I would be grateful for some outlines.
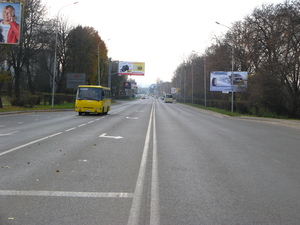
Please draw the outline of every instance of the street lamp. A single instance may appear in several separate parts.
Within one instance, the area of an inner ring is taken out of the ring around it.
[[[231,100],[231,113],[233,113],[234,96],[234,88],[233,84],[234,74],[234,41],[232,36],[232,62],[231,77],[231,89],[232,93]],[[229,27],[218,22],[215,23],[222,26],[223,26],[227,28],[231,31],[233,30]]]
[[[53,73],[52,90],[52,99],[51,108],[54,108],[54,102],[55,86],[56,70],[57,58],[56,60],[57,54],[57,47],[58,31],[58,23],[55,30],[55,49],[54,58]],[[68,6],[73,5],[79,3],[77,2],[79,1],[75,2],[71,4],[66,5],[60,8],[60,9],[57,14],[57,18],[59,21],[59,14],[62,9]]]
[[[97,47],[98,53],[98,84],[100,87],[100,43],[101,45],[104,41],[103,39],[102,41],[98,43],[98,49]],[[111,39],[107,39],[106,41],[110,40]]]
[[[192,105],[194,102],[194,69],[193,64],[194,66],[193,60],[195,57],[196,54],[197,56],[197,52],[193,50],[192,53],[193,51],[192,61],[191,59],[192,71]]]
[[[193,63],[193,59],[191,63],[192,67],[192,105],[193,103],[194,89],[194,74]]]
[[[206,56],[204,56],[204,95],[205,103],[205,108],[207,105],[206,101],[207,103],[206,98],[207,100],[206,91]]]

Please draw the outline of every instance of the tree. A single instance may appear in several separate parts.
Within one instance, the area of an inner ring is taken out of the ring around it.
[[[261,103],[270,110],[279,114],[289,114],[294,117],[300,117],[300,74],[299,70],[300,48],[300,26],[299,20],[300,16],[299,9],[299,1],[290,2],[286,1],[284,4],[280,4],[275,6],[271,5],[265,5],[260,9],[256,9],[251,16],[247,18],[247,23],[251,25],[253,36],[253,42],[257,46],[252,52],[256,51],[256,55],[253,54],[251,58],[256,65],[256,79],[261,82],[254,82],[261,86],[263,97]]]
[[[269,4],[256,9],[242,21],[236,22],[224,37],[218,38],[216,42],[207,48],[205,55],[206,67],[206,71],[231,70],[231,49],[234,48],[234,70],[241,71],[248,71],[249,76],[248,81],[248,92],[241,94],[236,92],[237,100],[247,100],[248,112],[252,106],[258,112],[265,110],[274,113],[282,115],[288,115],[300,118],[300,31],[300,0],[292,0],[277,5]],[[190,89],[192,80],[190,78],[190,67],[189,63],[185,63],[183,67],[181,64],[174,74],[175,78],[182,77],[185,70],[184,81],[184,88]],[[209,97],[216,99],[225,99],[226,95],[214,92],[215,93],[209,93]]]
[[[26,0],[24,7],[22,25],[21,41],[19,46],[13,47],[11,52],[9,61],[12,66],[14,70],[14,76],[15,96],[17,104],[20,104],[20,87],[21,77],[27,84],[30,92],[34,95],[34,89],[33,80],[36,75],[34,72],[36,64],[36,58],[33,57],[43,48],[43,42],[41,42],[42,37],[40,32],[44,29],[45,24],[44,22],[45,10],[45,6],[42,5],[40,0]]]
[[[4,84],[9,80],[9,76],[10,72],[8,71],[2,70],[0,73],[0,108],[3,108],[2,97],[2,93],[1,91]]]
[[[87,27],[77,26],[75,29],[71,30],[68,37],[68,41],[67,45],[68,49],[67,53],[70,57],[67,66],[68,71],[76,73],[85,73],[87,78],[87,84],[98,84],[97,77],[98,65],[98,57],[97,59],[98,51],[98,45],[100,49],[100,58],[101,60],[100,67],[103,73],[107,74],[107,65],[108,63],[106,46],[104,41],[102,41],[97,31],[91,27]],[[107,77],[101,76],[101,85],[105,80],[107,83]]]

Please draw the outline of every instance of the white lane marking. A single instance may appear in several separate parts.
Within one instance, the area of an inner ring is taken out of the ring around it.
[[[16,131],[12,132],[4,134],[0,134],[0,138],[2,136],[8,136],[13,135],[19,132],[20,131]]]
[[[137,120],[139,118],[137,117],[126,117],[126,119],[130,119]]]
[[[104,133],[99,136],[100,137],[106,138],[117,139],[121,139],[124,137],[118,136],[106,136],[107,133]]]
[[[38,139],[20,146],[13,148],[9,150],[5,151],[1,153],[0,152],[0,156],[1,156],[14,151],[30,145],[46,139],[56,136],[62,133],[63,132],[60,132],[49,136],[43,137],[45,138]]]
[[[58,132],[58,133],[53,134],[47,137],[49,137],[49,138],[62,134],[62,132]]]
[[[91,121],[89,121],[88,124],[90,124],[94,122],[93,120]]]
[[[65,132],[70,132],[68,131],[74,130],[77,128],[75,127],[65,130]]]
[[[114,115],[119,113],[125,110],[127,107],[123,107],[123,108],[118,109],[114,111],[111,111],[111,114]]]
[[[150,224],[153,225],[159,225],[160,223],[160,212],[159,205],[160,207],[159,193],[159,189],[158,170],[158,165],[157,146],[157,137],[156,128],[155,109],[155,105],[154,103],[153,122],[153,150],[152,169],[152,174],[151,191],[151,195],[150,214]]]
[[[53,137],[57,135],[62,134],[62,132],[60,132],[49,136],[47,136],[43,138],[36,140],[33,141],[19,146],[8,150],[4,152],[0,153],[0,157],[1,156],[14,151],[30,145],[43,140]],[[5,134],[0,134],[0,138],[2,136],[6,136],[14,134],[20,132],[18,131],[14,132],[13,132]],[[66,132],[76,129],[76,127],[71,128],[64,131]],[[84,124],[78,125],[77,127],[79,128],[86,125],[86,123]],[[96,121],[102,119],[100,118],[105,118],[103,117],[96,119]],[[19,123],[24,123],[22,122],[21,122]]]
[[[143,189],[145,177],[146,168],[147,162],[147,158],[149,150],[149,145],[151,133],[152,116],[153,112],[153,105],[152,107],[147,131],[146,136],[143,153],[141,162],[138,176],[136,185],[132,204],[128,221],[127,225],[138,225],[139,223],[139,219],[141,207],[142,198],[143,194]]]
[[[133,193],[119,192],[76,192],[56,191],[27,191],[23,190],[19,191],[15,190],[0,190],[0,196],[31,196],[38,197],[36,196],[48,197],[76,197],[97,198],[133,198]]]

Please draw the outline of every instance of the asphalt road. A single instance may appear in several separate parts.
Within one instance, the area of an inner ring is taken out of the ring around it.
[[[108,116],[78,116],[74,111],[26,113],[0,116],[0,225],[14,224],[31,225],[51,224],[55,225],[108,224],[152,224],[300,224],[300,127],[299,122],[289,122],[282,120],[271,120],[230,117],[174,103],[165,103],[161,100],[153,98],[114,104]]]

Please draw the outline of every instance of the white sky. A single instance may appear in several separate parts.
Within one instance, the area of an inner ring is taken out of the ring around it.
[[[89,26],[97,30],[101,38],[105,41],[108,48],[108,56],[114,60],[140,62],[145,62],[145,76],[131,76],[137,81],[138,86],[156,83],[157,77],[164,81],[171,81],[172,76],[178,65],[194,51],[200,54],[204,53],[205,48],[209,46],[214,35],[219,36],[226,33],[228,29],[215,23],[217,21],[230,27],[234,22],[242,20],[247,15],[251,14],[256,7],[271,3],[276,4],[285,2],[282,0],[225,0],[210,0],[206,1],[194,0],[78,0],[77,4],[73,5],[77,0],[41,0],[48,6],[49,13],[54,16],[60,11],[60,16],[75,25]],[[73,4],[62,9],[61,8],[69,4]]]

